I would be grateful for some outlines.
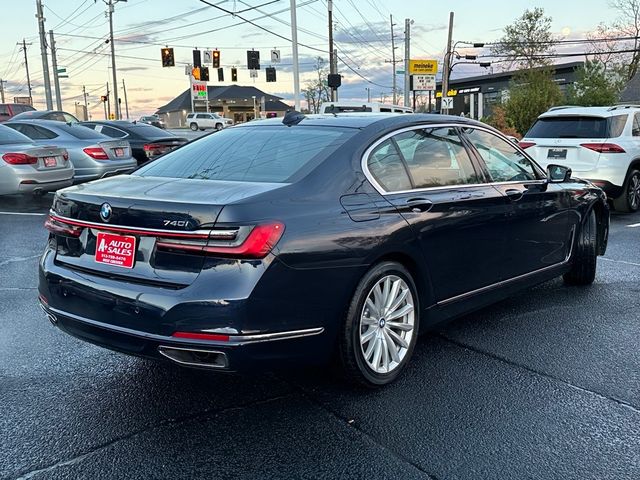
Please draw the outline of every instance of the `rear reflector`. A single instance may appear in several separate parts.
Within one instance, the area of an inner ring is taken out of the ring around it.
[[[534,142],[529,142],[521,141],[517,144],[519,144],[520,148],[524,149],[523,150],[536,145],[536,143]]]
[[[87,147],[83,149],[84,153],[85,153],[91,157],[98,160],[107,160],[109,159],[108,155],[103,148],[99,147]]]
[[[258,259],[263,258],[270,252],[280,239],[284,231],[284,224],[278,222],[273,223],[258,225],[252,228],[243,240],[235,235],[226,242],[221,241],[226,239],[220,236],[216,236],[216,230],[211,230],[211,238],[206,242],[188,242],[159,238],[156,244],[156,248],[198,253],[210,254],[215,256],[219,256],[239,258],[249,258]],[[238,232],[239,233],[246,227],[241,227]]]
[[[2,157],[5,162],[9,164],[16,165],[32,164],[36,164],[38,160],[37,157],[29,155],[22,153],[5,153]]]
[[[63,159],[64,161],[68,161],[69,157],[69,155],[67,151],[65,149],[63,152]]]
[[[65,223],[58,221],[50,216],[48,216],[44,224],[45,228],[54,234],[73,237],[79,237],[83,229],[83,228]]]
[[[219,334],[212,334],[196,332],[174,332],[171,337],[177,338],[197,340],[221,341],[225,342],[229,341],[229,335]]]
[[[618,145],[611,143],[584,143],[579,146],[595,151],[599,153],[626,153],[624,149]]]

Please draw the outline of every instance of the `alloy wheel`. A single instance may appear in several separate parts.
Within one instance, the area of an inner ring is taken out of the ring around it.
[[[636,173],[629,180],[628,193],[628,203],[632,210],[637,210],[640,205],[640,175]]]
[[[403,279],[395,275],[387,275],[378,280],[371,289],[364,304],[360,320],[359,331],[360,348],[367,366],[375,372],[385,374],[394,371],[401,363],[408,351],[414,332],[415,321],[414,302],[410,288]]]

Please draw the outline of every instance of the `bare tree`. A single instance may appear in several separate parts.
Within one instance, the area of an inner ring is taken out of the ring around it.
[[[305,88],[301,91],[307,102],[309,113],[319,113],[321,104],[330,100],[330,91],[327,82],[327,76],[329,72],[327,62],[320,57],[317,57],[315,67],[317,78],[311,79],[305,83]]]
[[[640,64],[640,54],[639,50],[640,44],[640,0],[610,0],[610,7],[618,10],[618,17],[612,26],[621,36],[634,37],[631,41],[627,42],[627,49],[632,49],[633,51],[626,66],[626,78],[631,79],[638,71]]]
[[[628,57],[628,54],[616,53],[623,49],[624,45],[618,38],[621,34],[614,27],[602,23],[597,26],[595,31],[587,34],[587,38],[593,42],[588,43],[587,49],[592,60],[599,62],[604,67],[605,71],[617,70],[619,66],[624,63],[625,57]]]

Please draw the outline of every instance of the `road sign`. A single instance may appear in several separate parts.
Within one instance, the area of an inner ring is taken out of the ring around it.
[[[192,96],[194,100],[208,100],[207,83],[202,81],[198,81],[194,80],[192,83]]]
[[[441,102],[441,107],[442,109],[446,109],[448,110],[453,108],[453,97],[442,97]]]
[[[250,78],[258,78],[258,71],[254,69],[251,69],[250,72]]]
[[[412,91],[434,91],[436,88],[436,80],[435,75],[412,75]]]
[[[438,60],[430,60],[410,59],[409,62],[409,74],[418,74],[435,75],[438,70]]]
[[[203,52],[203,63],[208,64],[212,64],[212,52],[208,50],[207,50]]]
[[[33,105],[32,104],[32,97],[21,96],[18,96],[14,97],[14,103],[19,104]]]
[[[109,119],[111,120],[115,120],[115,115],[116,114],[112,113],[109,115]]]
[[[275,50],[271,50],[271,63],[280,63],[281,56],[280,54],[280,50],[279,50],[273,49]]]
[[[405,70],[398,70],[397,69],[396,74],[401,75],[405,74]]]

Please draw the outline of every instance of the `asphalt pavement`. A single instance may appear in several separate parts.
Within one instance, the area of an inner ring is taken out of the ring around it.
[[[314,479],[318,478],[427,479],[639,479],[640,470],[640,215],[613,215],[608,254],[599,260],[596,282],[591,287],[567,287],[559,280],[551,281],[461,319],[420,338],[408,369],[395,384],[376,391],[353,389],[329,368],[253,376],[213,374],[125,356],[81,342],[52,327],[37,306],[37,263],[48,233],[41,226],[52,198],[3,197],[0,206],[0,478],[66,479],[127,478]]]

